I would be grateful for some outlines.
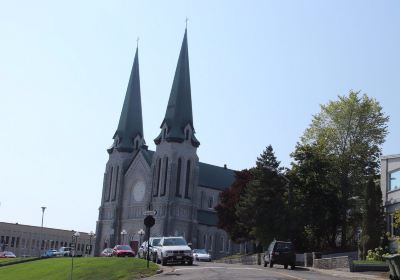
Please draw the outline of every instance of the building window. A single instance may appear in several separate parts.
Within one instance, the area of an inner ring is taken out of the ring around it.
[[[211,235],[209,238],[209,249],[211,253],[213,249],[212,237]]]
[[[19,248],[20,238],[21,237],[17,237],[16,240],[16,248]]]
[[[167,182],[168,172],[168,158],[166,158],[164,159],[165,163],[165,171],[164,176],[163,189],[161,195],[162,196],[164,196],[166,193]]]
[[[188,128],[185,132],[185,139],[188,140],[189,140],[189,130]]]
[[[221,249],[220,247],[220,252],[224,252],[224,248],[225,244],[224,241],[224,237],[221,237],[220,239]]]
[[[388,185],[389,191],[391,191],[396,190],[400,188],[400,170],[399,170],[389,173],[389,183],[388,181],[389,187]]]
[[[11,246],[9,247],[14,247],[15,239],[15,237],[12,237],[11,240]]]
[[[119,166],[117,166],[116,175],[116,179],[113,190],[112,195],[112,201],[115,201],[116,197],[117,188],[118,184],[119,170]]]
[[[153,196],[158,196],[159,192],[159,187],[161,179],[161,159],[158,159],[157,166],[157,175],[155,188],[155,192]]]
[[[211,209],[213,208],[214,200],[213,196],[210,196],[208,199],[208,208]]]
[[[190,160],[187,161],[186,177],[185,194],[185,198],[190,198],[189,195],[190,178],[190,174],[191,164]]]
[[[108,175],[109,176],[109,180],[108,185],[106,189],[106,196],[105,200],[108,201],[110,200],[110,197],[112,185],[113,167],[112,166],[111,169],[111,170]]]
[[[180,157],[178,160],[177,172],[176,185],[176,195],[177,197],[181,197],[180,190],[181,173],[182,161]]]

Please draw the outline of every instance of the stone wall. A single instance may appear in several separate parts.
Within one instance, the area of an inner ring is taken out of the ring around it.
[[[314,268],[323,269],[344,269],[342,268],[349,269],[350,267],[350,261],[348,256],[342,256],[340,257],[327,258],[315,259],[313,261],[313,266]]]

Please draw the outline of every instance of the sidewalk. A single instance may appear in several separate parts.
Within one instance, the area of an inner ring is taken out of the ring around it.
[[[339,279],[343,277],[348,278],[354,278],[358,279],[362,278],[366,279],[381,280],[385,279],[385,280],[389,279],[389,273],[387,272],[351,272],[347,271],[322,269],[318,269],[311,267],[304,267],[304,269],[308,269],[311,271],[315,271],[322,274],[326,274],[332,276],[338,277]]]

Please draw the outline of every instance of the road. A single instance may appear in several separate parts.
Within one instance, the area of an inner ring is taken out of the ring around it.
[[[364,275],[330,271],[329,274],[323,273],[302,268],[298,268],[295,270],[284,269],[283,266],[277,265],[272,268],[255,265],[224,264],[220,263],[209,263],[197,262],[191,266],[180,265],[163,267],[164,273],[152,277],[149,279],[172,280],[214,280],[212,279],[221,280],[276,280],[327,280],[350,279],[357,280],[378,279],[380,278],[370,278]]]

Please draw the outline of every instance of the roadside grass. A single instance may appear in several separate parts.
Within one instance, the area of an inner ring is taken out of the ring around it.
[[[92,280],[125,280],[138,279],[149,276],[154,275],[159,266],[151,262],[148,270],[147,268],[147,261],[136,258],[111,258],[87,257],[85,258],[74,258],[73,279]],[[23,280],[27,279],[32,280],[61,280],[70,279],[71,273],[71,258],[51,258],[43,260],[0,267],[0,279],[15,280]]]
[[[367,260],[354,260],[353,263],[356,264],[372,264],[381,265],[385,265],[386,263],[385,261],[381,261]]]

